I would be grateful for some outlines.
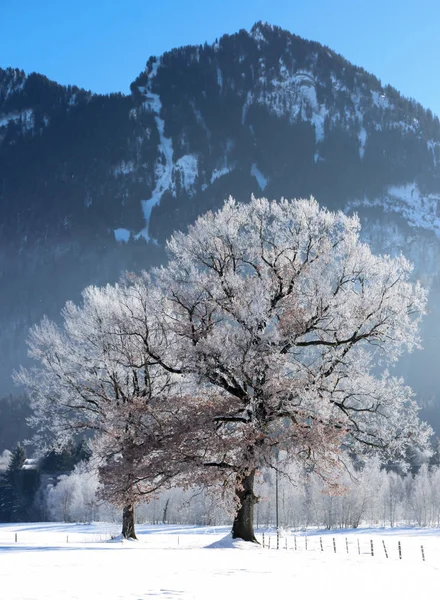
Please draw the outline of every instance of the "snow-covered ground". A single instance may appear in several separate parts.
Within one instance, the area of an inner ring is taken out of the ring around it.
[[[338,600],[347,598],[387,600],[437,596],[440,579],[440,529],[373,529],[327,532],[290,533],[280,538],[280,549],[276,551],[276,537],[273,532],[265,532],[265,544],[271,543],[271,549],[229,540],[227,527],[138,526],[139,542],[108,541],[119,532],[116,524],[75,525],[50,523],[0,525],[0,599],[5,600],[73,600],[82,599],[98,600],[159,598],[180,599],[295,598]],[[424,548],[426,561],[422,561],[421,544]],[[398,541],[402,547],[402,559],[398,553]],[[375,556],[370,556],[372,539]],[[385,557],[384,541],[389,558]],[[262,530],[257,536],[262,541]]]

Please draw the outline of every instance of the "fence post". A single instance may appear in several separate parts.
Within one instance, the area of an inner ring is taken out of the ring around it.
[[[322,537],[320,537],[320,546],[322,552],[323,550]]]
[[[265,546],[265,536],[263,531],[262,536],[262,545],[264,549]]]
[[[421,547],[422,560],[425,561],[425,559],[424,548],[422,544]]]
[[[297,550],[297,543],[296,536],[294,536],[294,549]]]
[[[374,556],[374,553],[373,540],[370,540],[371,554],[371,556]]]
[[[288,547],[288,541],[287,536],[286,534],[285,541],[285,548],[287,551]]]
[[[361,554],[360,549],[359,537],[358,539],[357,537],[358,552],[359,556]]]
[[[307,534],[305,537],[305,550],[309,549],[308,548],[308,543]]]
[[[268,549],[270,549],[271,545],[271,538],[269,535],[268,542]]]
[[[17,542],[17,533],[15,533],[15,542]]]
[[[69,539],[67,534],[66,536],[66,541],[67,545],[69,543]]]
[[[386,541],[382,540],[384,550],[386,558],[388,559],[388,555],[386,547],[385,542]]]
[[[346,551],[348,555],[349,552],[348,539],[346,536],[345,540],[346,544]]]
[[[401,542],[399,541],[398,541],[398,545],[399,559],[402,559]]]
[[[336,553],[336,545],[335,538],[333,538],[333,543],[334,553]]]

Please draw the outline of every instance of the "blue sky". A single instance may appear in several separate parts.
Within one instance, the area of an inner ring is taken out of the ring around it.
[[[440,0],[316,0],[309,2],[302,0],[35,0],[0,0],[0,67],[11,66],[21,68],[28,72],[37,71],[63,84],[75,84],[97,92],[128,91],[130,83],[144,67],[148,57],[178,46],[211,42],[225,33],[233,33],[242,28],[249,29],[256,21],[261,20],[280,26],[303,37],[326,44],[352,62],[365,68],[406,95],[415,98],[440,116],[440,54],[437,43],[440,27]]]

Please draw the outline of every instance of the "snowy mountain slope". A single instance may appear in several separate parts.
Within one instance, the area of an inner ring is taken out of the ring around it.
[[[225,37],[211,46],[181,48],[149,60],[144,71],[132,85],[132,96],[97,97],[76,88],[63,88],[35,74],[28,77],[11,69],[0,72],[0,133],[4,158],[8,161],[11,145],[30,145],[29,137],[41,138],[33,144],[47,156],[56,144],[73,147],[73,152],[62,151],[62,163],[52,160],[38,176],[45,177],[48,169],[60,166],[65,173],[56,174],[63,184],[78,184],[83,189],[64,205],[60,193],[58,222],[82,229],[96,205],[109,230],[121,228],[162,239],[181,223],[175,213],[183,213],[184,224],[210,204],[220,205],[225,194],[233,193],[247,198],[251,190],[275,196],[315,195],[322,203],[340,207],[366,197],[370,203],[399,213],[393,206],[401,205],[403,217],[423,228],[432,229],[432,220],[422,203],[405,208],[390,189],[417,186],[421,198],[428,199],[434,213],[440,186],[440,172],[437,168],[440,149],[440,125],[436,117],[389,86],[383,87],[375,77],[355,67],[329,49],[266,24],[257,23],[251,31]],[[99,162],[99,173],[91,173],[83,147],[87,140],[94,146],[93,162]],[[63,113],[65,129],[57,136],[51,121]],[[27,169],[28,155],[12,169]],[[27,206],[29,193],[26,189],[19,202]],[[45,209],[44,199],[39,196],[39,212]],[[110,153],[104,143],[111,140]]]
[[[234,36],[226,36],[211,46],[181,48],[149,61],[145,70],[132,85],[133,95],[148,96],[154,89],[163,119],[163,129],[168,146],[172,143],[173,155],[158,151],[167,167],[167,185],[162,175],[157,175],[158,191],[169,196],[162,208],[156,192],[153,211],[147,215],[156,237],[165,232],[165,223],[182,202],[182,191],[172,174],[180,157],[192,156],[191,176],[182,178],[193,183],[183,191],[193,199],[185,204],[212,205],[213,184],[220,175],[226,176],[219,188],[217,206],[228,192],[236,188],[245,196],[251,190],[276,197],[280,195],[296,196],[313,194],[325,204],[341,206],[365,196],[376,206],[382,205],[388,210],[397,194],[387,189],[412,185],[424,190],[423,198],[432,198],[431,207],[435,205],[440,183],[437,161],[439,156],[440,130],[438,119],[415,102],[403,98],[390,85],[384,88],[375,77],[353,66],[330,50],[312,42],[307,42],[280,29],[259,23],[249,33],[242,31]],[[401,214],[411,224],[432,230],[432,219],[423,205],[408,209],[401,204]],[[148,100],[135,109],[135,114],[143,113]]]

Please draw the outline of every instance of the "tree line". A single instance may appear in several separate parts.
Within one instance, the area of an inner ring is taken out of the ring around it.
[[[440,470],[438,465],[424,463],[414,472],[405,473],[384,468],[375,457],[366,460],[354,477],[345,473],[339,478],[344,493],[331,494],[321,479],[313,473],[305,474],[290,470],[289,476],[283,475],[278,477],[278,506],[279,526],[283,529],[305,529],[309,527],[319,527],[328,529],[367,527],[392,527],[406,525],[440,527]],[[89,463],[78,463],[71,473],[59,476],[57,480],[44,484],[35,497],[34,511],[47,520],[70,522],[90,522],[94,521],[117,522],[120,514],[116,507],[98,498],[99,479],[96,472]],[[135,523],[168,524],[195,524],[205,526],[223,525],[229,518],[228,511],[202,488],[171,488],[163,491],[148,502],[142,502],[137,506]],[[259,500],[255,512],[255,523],[258,528],[273,527],[276,523],[276,509],[275,470],[267,470],[261,474],[256,490]]]

